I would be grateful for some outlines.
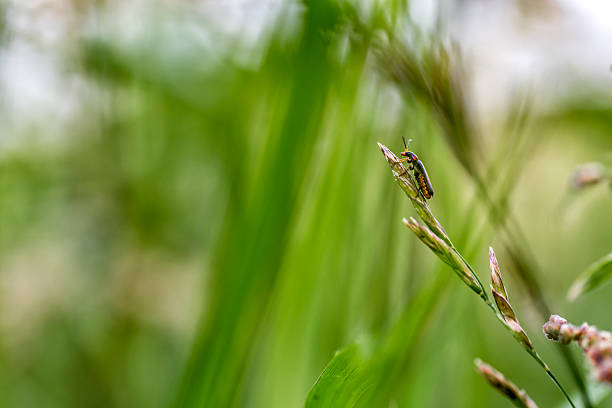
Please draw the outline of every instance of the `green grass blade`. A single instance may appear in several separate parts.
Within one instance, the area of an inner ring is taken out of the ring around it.
[[[374,380],[368,374],[366,367],[366,362],[363,358],[358,345],[353,344],[337,352],[320,376],[311,390],[307,398],[305,408],[342,407],[352,407],[357,406],[358,402],[370,391]]]
[[[612,277],[612,253],[610,253],[589,266],[574,282],[570,288],[567,296],[570,301],[573,301],[584,294],[592,291],[607,283]]]

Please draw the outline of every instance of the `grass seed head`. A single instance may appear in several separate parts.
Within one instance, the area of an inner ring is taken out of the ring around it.
[[[475,272],[452,243],[441,225],[431,212],[426,201],[422,198],[410,173],[401,163],[397,156],[382,144],[378,143],[380,149],[392,170],[393,176],[409,198],[418,215],[426,225],[419,224],[414,218],[403,219],[404,224],[444,262],[450,266],[463,281],[467,285],[487,304],[505,326],[510,330],[517,341],[522,344],[528,352],[548,374],[572,407],[576,407],[569,395],[546,364],[537,353],[527,335],[520,325],[508,300],[508,296],[502,281],[498,265],[493,250],[490,251],[490,259],[492,270],[492,288],[496,306],[492,302]]]
[[[489,383],[492,386],[515,403],[515,405],[526,408],[537,408],[537,406],[533,400],[529,397],[525,391],[518,388],[515,384],[510,381],[501,373],[479,359],[475,359],[474,363],[479,372]]]
[[[498,292],[503,295],[504,298],[509,299],[505,288],[503,282],[499,268],[498,262],[495,255],[493,248],[489,246],[489,262],[490,266],[491,274],[492,287]]]
[[[449,265],[468,286],[479,295],[483,292],[482,288],[470,268],[465,262],[448,243],[431,231],[427,226],[420,224],[412,217],[409,219],[403,219],[403,223],[426,245],[444,262]]]
[[[514,334],[515,338],[527,348],[532,351],[534,351],[534,346],[521,326],[509,301],[507,293],[501,275],[498,262],[492,247],[489,247],[489,261],[491,272],[491,291],[496,305],[499,312],[503,318],[506,324]]]
[[[402,165],[398,157],[384,145],[377,143],[380,149],[392,170],[395,179],[399,185],[409,198],[418,215],[434,234],[441,239],[448,245],[452,247],[452,244],[450,240],[442,226],[432,213],[425,199],[420,192],[413,178],[410,174],[407,168]]]
[[[526,333],[520,324],[512,307],[506,298],[501,293],[497,291],[491,285],[491,289],[496,305],[506,324],[513,333],[516,339],[525,347],[532,351],[535,350],[533,345]]]

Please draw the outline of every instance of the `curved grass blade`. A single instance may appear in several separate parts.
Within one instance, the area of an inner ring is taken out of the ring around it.
[[[609,254],[600,259],[589,266],[574,282],[570,288],[567,296],[570,301],[573,301],[584,294],[589,292],[607,283],[612,277],[612,253]]]
[[[341,407],[355,407],[366,395],[371,389],[373,382],[368,373],[366,360],[363,359],[358,346],[353,344],[337,352],[322,373],[311,390],[305,404],[305,408]]]

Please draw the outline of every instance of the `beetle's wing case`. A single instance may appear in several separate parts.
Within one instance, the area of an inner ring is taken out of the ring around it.
[[[428,192],[430,196],[434,196],[434,191],[430,180],[423,164],[420,160],[417,160],[417,161],[413,163],[415,172],[423,175]]]

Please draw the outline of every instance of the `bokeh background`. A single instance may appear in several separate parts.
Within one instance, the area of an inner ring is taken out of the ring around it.
[[[578,387],[562,351],[540,335],[547,311],[612,330],[611,286],[569,304],[566,291],[577,275],[612,248],[612,193],[606,182],[578,191],[571,187],[572,173],[582,163],[597,162],[610,169],[612,146],[611,6],[605,1],[552,0],[356,1],[150,1],[4,0],[0,5],[0,406],[13,407],[299,407],[335,351],[356,343],[376,356],[377,343],[393,343],[376,383],[376,407],[511,407],[479,377],[472,364],[476,356],[498,368],[543,407],[563,406],[561,393],[469,290],[400,223],[415,211],[395,183],[376,141],[400,152],[404,135],[427,168],[436,192],[430,206],[460,250],[487,283],[489,245],[495,246],[513,306],[535,345],[578,401]],[[571,349],[571,357],[587,383],[591,378],[578,350]]]

